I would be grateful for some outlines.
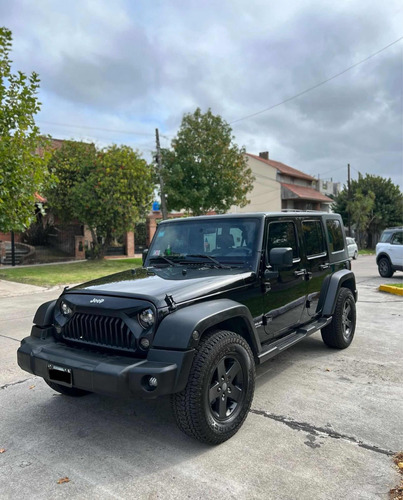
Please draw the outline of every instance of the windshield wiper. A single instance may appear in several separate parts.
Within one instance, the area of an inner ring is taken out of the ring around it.
[[[215,264],[218,268],[229,269],[230,267],[222,264],[216,259],[208,255],[204,254],[187,254],[186,257],[203,258],[208,259]]]
[[[177,263],[170,259],[164,256],[160,255],[159,256],[151,257],[149,260],[150,262],[156,260],[160,259],[163,260],[173,266],[181,266],[181,264]]]

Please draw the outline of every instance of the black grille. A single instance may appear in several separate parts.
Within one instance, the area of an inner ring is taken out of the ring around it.
[[[62,334],[64,339],[92,345],[113,348],[121,350],[132,351],[136,351],[136,341],[134,335],[121,318],[79,313],[75,313],[64,327]]]

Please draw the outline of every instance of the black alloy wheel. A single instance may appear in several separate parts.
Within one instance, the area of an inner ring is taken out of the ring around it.
[[[233,353],[222,358],[217,365],[212,368],[212,373],[210,383],[210,388],[206,396],[208,400],[206,403],[210,410],[211,416],[218,422],[225,422],[234,419],[242,408],[242,404],[245,397],[246,380],[246,374],[242,368],[241,364],[242,362],[237,353]]]
[[[322,338],[325,344],[331,347],[342,349],[347,348],[352,342],[355,333],[356,321],[356,306],[353,294],[349,288],[341,288],[338,294],[334,313],[330,324],[321,330]]]
[[[179,428],[188,435],[202,442],[213,444],[222,443],[234,435],[241,427],[249,411],[253,397],[255,380],[255,367],[253,355],[249,345],[245,339],[239,335],[229,331],[219,331],[215,330],[204,335],[199,343],[185,389],[179,393],[173,394],[172,399],[173,413]]]

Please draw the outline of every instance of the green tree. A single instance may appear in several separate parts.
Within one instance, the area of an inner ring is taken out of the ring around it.
[[[243,148],[239,148],[235,143],[230,126],[219,115],[213,115],[210,108],[204,115],[198,107],[193,114],[185,114],[176,137],[172,142],[172,150],[162,150],[163,168],[168,207],[171,210],[185,209],[196,215],[204,214],[210,210],[225,212],[233,205],[245,206],[248,202],[246,196],[253,188],[253,178],[251,169],[247,167]]]
[[[48,164],[48,169],[54,176],[56,181],[46,192],[48,204],[58,215],[63,222],[68,222],[77,217],[77,200],[74,196],[73,189],[78,185],[86,181],[89,174],[94,170],[97,157],[96,145],[77,141],[64,141],[60,149],[54,149]]]
[[[152,200],[153,190],[153,170],[139,154],[127,146],[113,146],[98,152],[94,145],[69,141],[60,150],[55,151],[49,165],[60,181],[49,193],[48,198],[61,216],[66,220],[75,219],[89,227],[93,237],[92,258],[103,258],[106,248],[115,238],[134,228],[134,224],[143,217]]]
[[[375,202],[375,194],[370,190],[365,196],[361,191],[357,190],[352,200],[347,202],[347,210],[350,214],[350,218],[352,223],[355,227],[357,234],[358,245],[361,249],[364,245],[364,240],[366,231],[371,221]]]
[[[350,203],[346,186],[335,199],[333,210],[342,215],[344,223],[348,224],[349,208],[350,212],[351,222],[359,226],[361,230],[365,233],[368,247],[373,248],[381,232],[387,227],[391,227],[403,224],[403,195],[398,186],[393,184],[392,180],[368,174],[364,177],[360,175],[358,180],[351,180],[351,199]]]
[[[41,190],[45,179],[46,167],[46,161],[43,154],[38,154],[39,147],[46,145],[45,139],[40,137],[38,128],[35,124],[34,117],[41,108],[37,98],[39,83],[38,75],[34,72],[28,77],[23,73],[19,71],[15,75],[11,70],[10,52],[12,47],[12,32],[4,27],[0,27],[0,34],[0,231],[22,230],[29,226],[34,217],[35,192]]]

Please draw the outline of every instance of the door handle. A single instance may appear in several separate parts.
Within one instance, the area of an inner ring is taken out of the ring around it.
[[[324,270],[330,268],[330,264],[328,263],[324,263],[326,264],[322,264],[319,266],[320,270]]]
[[[294,273],[295,278],[296,277],[300,276],[304,276],[306,274],[306,270],[304,269],[300,270],[296,270]]]

